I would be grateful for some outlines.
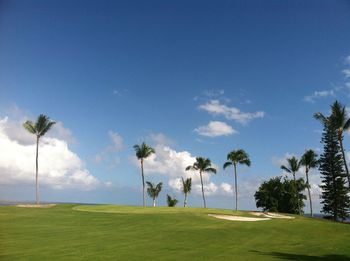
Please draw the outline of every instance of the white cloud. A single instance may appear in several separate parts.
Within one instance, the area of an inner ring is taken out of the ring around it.
[[[227,105],[223,104],[218,100],[210,100],[210,101],[206,103],[199,106],[199,109],[204,110],[213,115],[221,115],[225,117],[226,119],[233,120],[242,124],[245,124],[254,119],[258,118],[262,118],[265,116],[265,112],[261,111],[258,111],[253,113],[247,112],[243,112],[239,109],[234,107],[228,107]]]
[[[223,182],[224,183],[221,183],[220,187],[223,192],[224,193],[232,196],[233,194],[233,189],[232,185],[231,185],[227,183]]]
[[[335,96],[335,92],[332,88],[331,90],[315,91],[312,95],[306,96],[304,97],[304,101],[310,102],[314,103],[313,102],[318,99],[327,97],[332,96],[332,97]]]
[[[207,124],[209,125],[201,126],[193,130],[196,132],[200,135],[209,137],[228,136],[237,133],[237,131],[235,130],[229,125],[224,122],[218,121],[211,121]]]
[[[217,185],[212,182],[208,183],[203,185],[204,192],[206,196],[212,196],[217,194],[218,190],[218,189]],[[201,184],[194,184],[193,187],[193,193],[197,194],[198,195],[202,195],[202,191]]]
[[[40,184],[49,186],[57,189],[74,188],[85,190],[90,190],[100,185],[100,181],[96,178],[85,168],[84,163],[78,156],[70,150],[66,141],[61,139],[42,136],[39,149],[39,180]],[[10,122],[6,118],[0,121],[0,184],[15,185],[23,183],[30,183],[34,184],[35,176],[35,155],[36,145],[32,142],[24,143],[23,140],[16,140],[16,136],[7,135],[19,130],[15,128],[22,125],[20,123]]]

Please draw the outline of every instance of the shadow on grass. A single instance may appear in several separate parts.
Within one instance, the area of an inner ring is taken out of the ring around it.
[[[299,254],[295,254],[278,252],[263,252],[254,250],[250,251],[260,255],[269,256],[270,256],[284,260],[290,260],[311,261],[324,261],[328,260],[341,261],[348,261],[350,260],[350,256],[333,254],[320,256],[316,256]]]

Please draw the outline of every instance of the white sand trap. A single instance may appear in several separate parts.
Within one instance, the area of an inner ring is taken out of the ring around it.
[[[32,204],[20,204],[15,206],[18,206],[16,207],[32,208],[50,208],[56,206],[56,204],[38,204],[40,205]]]
[[[284,219],[294,219],[294,217],[283,215],[275,213],[269,212],[250,212],[250,214],[257,216],[265,217],[269,218]]]
[[[250,222],[261,221],[270,220],[270,218],[262,218],[244,217],[239,216],[225,215],[220,215],[208,214],[208,216],[214,217],[220,219],[235,221],[241,221]]]

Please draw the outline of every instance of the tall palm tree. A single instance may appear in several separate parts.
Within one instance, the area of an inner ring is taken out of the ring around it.
[[[49,117],[45,115],[41,114],[40,114],[37,119],[35,123],[29,120],[24,123],[23,126],[28,132],[35,135],[36,137],[36,204],[38,205],[40,200],[39,197],[39,190],[38,171],[38,167],[39,147],[39,142],[40,138],[46,134],[51,128],[55,123],[54,121],[51,121]]]
[[[288,167],[287,167],[283,165],[282,164],[281,169],[293,175],[294,185],[293,183],[294,188],[295,196],[297,200],[297,204],[299,213],[299,215],[301,214],[301,210],[300,206],[299,197],[296,186],[296,173],[299,169],[300,167],[300,163],[298,159],[294,156],[292,157],[287,159],[288,165]]]
[[[162,182],[161,182],[156,185],[152,183],[147,181],[148,182],[146,182],[148,186],[147,191],[148,195],[153,199],[153,207],[157,206],[156,205],[156,200],[158,196],[161,191],[162,187]]]
[[[144,159],[145,159],[155,152],[155,151],[152,147],[148,146],[144,141],[141,145],[134,145],[133,147],[135,150],[137,158],[140,160],[141,168],[142,183],[143,189],[143,205],[145,208],[145,190],[144,171]]]
[[[184,207],[187,207],[187,197],[188,193],[190,193],[192,185],[192,180],[191,178],[187,178],[185,181],[182,177],[182,192],[183,192],[185,196],[184,201]]]
[[[203,182],[202,175],[205,172],[212,173],[216,174],[216,169],[210,166],[213,164],[211,163],[210,159],[202,157],[196,157],[196,161],[193,165],[186,167],[186,171],[190,170],[194,170],[199,171],[201,183],[202,193],[204,208],[206,208],[206,203],[205,199]]]
[[[324,116],[323,114],[319,112],[314,114],[314,118],[321,121],[323,124],[327,124],[330,120],[332,120],[332,124],[335,124],[335,126],[338,132],[338,139],[340,147],[341,147],[342,155],[343,160],[347,176],[349,189],[350,187],[350,177],[349,170],[347,165],[345,153],[343,145],[344,131],[349,130],[350,128],[350,119],[347,115],[346,108],[342,104],[337,101],[335,101],[331,107],[332,111],[332,115],[331,113],[332,118]]]
[[[238,149],[240,150],[234,150],[227,154],[227,162],[224,163],[223,168],[225,169],[230,166],[232,165],[234,166],[235,186],[235,209],[237,212],[238,206],[238,198],[237,179],[237,165],[239,164],[243,164],[248,166],[248,168],[251,164],[251,160],[250,162],[249,155],[242,149]]]
[[[317,155],[314,151],[310,149],[311,150],[307,150],[303,155],[300,161],[301,166],[305,166],[306,182],[307,187],[308,191],[309,200],[310,206],[311,217],[313,217],[312,199],[311,198],[310,187],[308,174],[309,174],[309,169],[317,167],[318,164]]]

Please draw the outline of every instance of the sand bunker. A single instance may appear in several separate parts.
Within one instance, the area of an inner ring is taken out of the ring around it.
[[[294,219],[294,217],[283,215],[275,213],[267,212],[250,212],[250,214],[257,216],[269,218],[284,219]]]
[[[20,204],[15,206],[18,206],[16,207],[32,208],[50,208],[56,206],[56,204],[38,204],[40,205],[32,204]]]
[[[238,216],[226,215],[220,215],[208,214],[208,216],[214,217],[220,219],[235,221],[244,221],[248,222],[261,221],[269,220],[272,218],[263,218],[245,217]]]

